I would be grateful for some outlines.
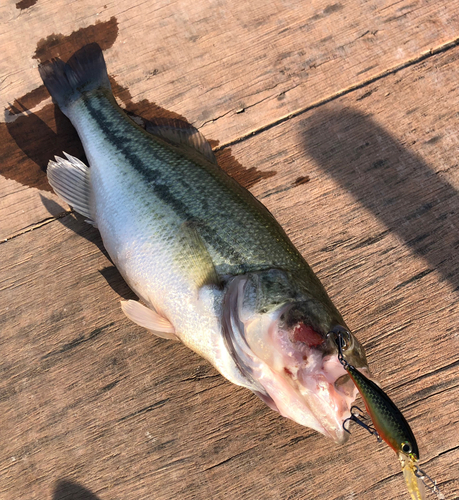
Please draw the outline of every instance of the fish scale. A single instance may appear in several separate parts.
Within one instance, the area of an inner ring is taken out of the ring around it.
[[[136,125],[123,113],[116,108],[111,97],[101,91],[78,103],[78,109],[72,110],[75,122],[83,132],[80,136],[89,156],[97,154],[91,152],[95,147],[106,151],[107,146],[116,150],[116,154],[122,156],[129,168],[124,175],[132,175],[132,171],[137,172],[143,179],[149,188],[145,198],[151,202],[153,196],[164,202],[164,211],[153,211],[153,218],[165,216],[172,210],[181,222],[197,220],[197,227],[212,256],[215,266],[221,275],[240,274],[252,270],[266,269],[275,267],[294,271],[308,266],[270,213],[247,191],[225,174],[222,170],[207,162],[198,162],[187,159],[165,143],[160,144],[155,138]],[[103,142],[93,145],[93,136],[103,136]],[[99,129],[87,127],[90,119]]]

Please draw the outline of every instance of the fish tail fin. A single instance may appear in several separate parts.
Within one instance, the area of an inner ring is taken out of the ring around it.
[[[62,111],[66,114],[70,106],[75,102],[81,98],[83,94],[99,89],[106,89],[111,90],[111,88],[102,51],[99,45],[94,42],[83,47],[74,54],[66,63],[57,58],[39,65],[39,69],[40,75],[46,87],[54,100],[59,106]]]

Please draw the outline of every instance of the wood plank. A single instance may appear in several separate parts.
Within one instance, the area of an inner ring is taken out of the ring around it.
[[[396,457],[386,445],[378,445],[366,433],[354,428],[351,442],[338,447],[323,437],[276,415],[247,391],[225,382],[207,363],[180,344],[156,339],[124,318],[118,306],[118,297],[133,297],[100,249],[98,232],[79,219],[68,216],[2,244],[1,274],[2,376],[0,380],[1,499],[47,498],[86,489],[99,499],[301,499],[407,499]],[[457,115],[450,103],[459,101],[457,85],[459,49],[453,49],[266,131],[219,153],[223,166],[233,156],[245,167],[234,171],[276,216],[318,274],[348,322],[366,347],[372,371],[413,425],[427,473],[438,480],[447,499],[459,497],[456,463],[459,459],[458,302],[459,266],[457,259],[459,216],[459,169],[457,163]]]
[[[43,498],[58,479],[71,478],[106,499],[153,498],[304,498],[306,492],[314,491],[314,499],[345,498],[356,494],[359,498],[406,498],[394,453],[355,430],[352,442],[337,448],[323,437],[277,416],[247,391],[225,382],[209,365],[180,344],[157,339],[124,319],[117,305],[117,292],[125,297],[133,297],[115,271],[111,273],[109,287],[99,271],[110,264],[96,247],[101,243],[96,231],[69,217],[7,242],[7,260],[3,262],[10,278],[3,284],[3,294],[8,294],[8,312],[2,315],[2,335],[1,430],[2,498]],[[402,371],[398,368],[390,378],[401,385],[392,389],[392,396],[402,406],[415,428],[431,474],[441,481],[451,478],[450,460],[457,459],[457,399],[459,391],[454,369],[443,369],[441,385],[434,373],[410,381],[410,364]],[[430,371],[448,364],[448,354],[441,350],[434,353]],[[372,367],[387,366],[380,354],[389,348],[380,344],[374,354],[371,349]],[[52,272],[52,280],[41,279],[50,272],[50,255],[62,256],[61,262]],[[406,341],[402,338],[394,338],[393,353]],[[364,460],[369,450],[375,453],[373,461]],[[431,408],[443,409],[432,420]],[[337,469],[345,483],[335,481]],[[29,252],[19,256],[24,246]]]
[[[219,125],[205,128],[212,138],[226,141],[285,114],[413,57],[442,43],[458,37],[459,7],[454,2],[404,1],[393,2],[361,1],[328,3],[317,0],[306,3],[296,0],[284,6],[276,2],[248,1],[234,3],[223,0],[215,2],[130,2],[128,10],[124,3],[114,2],[109,3],[84,1],[72,3],[72,8],[64,9],[65,1],[61,0],[51,5],[47,2],[39,3],[21,15],[13,3],[3,6],[3,18],[9,18],[9,28],[5,34],[2,45],[19,43],[21,65],[10,50],[4,62],[4,67],[18,70],[21,77],[9,78],[4,84],[5,101],[10,102],[37,87],[40,82],[31,62],[33,56],[41,58],[48,52],[37,42],[54,34],[53,45],[57,34],[67,35],[85,26],[84,38],[99,37],[98,31],[104,31],[103,36],[117,42],[109,53],[112,73],[118,75],[121,84],[128,87],[134,96],[157,101],[164,107],[175,110],[201,126],[205,122],[226,115]],[[23,37],[24,25],[33,36]],[[242,109],[246,111],[236,120],[233,115]],[[206,109],[202,101],[203,97],[211,106]],[[43,22],[46,15],[55,22]],[[20,78],[21,84],[10,84]],[[98,20],[100,25],[89,29]]]
[[[32,189],[16,196],[21,187],[10,181],[41,190],[49,190],[43,175],[48,159],[66,149],[80,150],[74,134],[61,114],[55,111],[39,78],[36,66],[38,61],[58,55],[65,58],[85,43],[96,41],[105,49],[110,72],[124,89],[124,103],[129,110],[153,113],[155,103],[186,118],[200,128],[215,144],[228,142],[335,93],[373,77],[390,67],[406,62],[431,49],[458,37],[459,7],[457,3],[444,0],[433,3],[427,0],[387,2],[355,0],[351,2],[292,1],[287,4],[260,1],[168,2],[95,2],[88,0],[73,2],[41,0],[37,2],[3,2],[0,8],[0,18],[6,28],[0,33],[0,46],[3,56],[0,62],[0,99],[4,108],[8,107],[5,124],[0,124],[0,189],[2,193],[0,239],[4,239],[61,212],[61,207],[53,206],[50,212],[42,203],[39,191]],[[18,204],[23,205],[23,212],[17,209]]]

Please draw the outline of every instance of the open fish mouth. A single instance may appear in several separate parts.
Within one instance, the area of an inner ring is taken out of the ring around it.
[[[312,428],[339,443],[345,442],[349,436],[343,427],[343,423],[350,415],[350,409],[358,392],[353,382],[338,360],[337,353],[329,353],[328,338],[320,335],[309,326],[301,321],[287,327],[282,320],[292,307],[291,303],[275,307],[271,311],[248,315],[244,313],[243,301],[245,281],[242,277],[236,279],[226,305],[223,316],[223,330],[227,346],[239,369],[246,379],[248,387],[273,409],[277,410],[280,414],[302,425]]]
[[[320,351],[311,350],[308,357],[308,361],[298,368],[290,363],[290,368],[284,367],[282,372],[273,369],[266,364],[260,370],[263,376],[259,379],[280,414],[300,424],[316,430],[338,443],[343,443],[347,440],[349,435],[343,428],[343,423],[350,415],[350,409],[358,393],[351,379],[339,369],[337,356],[324,356]]]

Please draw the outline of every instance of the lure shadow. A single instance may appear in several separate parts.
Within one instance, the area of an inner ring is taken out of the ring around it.
[[[382,239],[390,232],[397,234],[411,250],[426,261],[429,267],[396,287],[401,288],[436,270],[459,291],[459,262],[457,258],[459,247],[459,195],[453,186],[444,180],[419,157],[411,152],[372,119],[357,111],[345,108],[319,109],[303,122],[305,149],[325,173],[333,178],[361,204],[381,220],[388,230],[358,243],[356,247],[368,246]],[[424,148],[435,147],[431,140],[424,144]]]
[[[60,480],[56,483],[53,495],[52,500],[100,500],[100,498],[89,490],[75,482],[67,480]]]

